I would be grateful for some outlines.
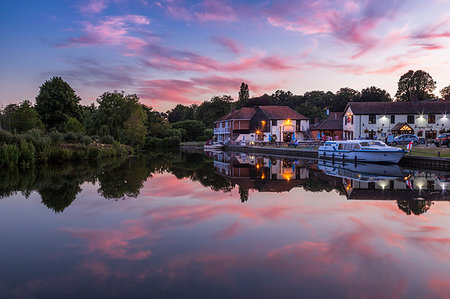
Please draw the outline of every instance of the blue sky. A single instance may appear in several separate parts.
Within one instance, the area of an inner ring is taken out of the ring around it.
[[[399,77],[410,69],[422,69],[430,73],[437,82],[436,94],[450,83],[448,72],[450,60],[450,0],[415,1],[355,0],[325,1],[218,1],[214,0],[194,1],[170,0],[152,1],[98,0],[74,1],[4,1],[0,4],[1,34],[0,106],[27,99],[33,101],[42,83],[53,76],[61,76],[74,88],[84,104],[92,103],[104,91],[123,90],[127,93],[137,93],[143,102],[163,112],[179,103],[198,103],[218,94],[229,94],[236,98],[240,83],[244,81],[249,84],[251,95],[271,94],[278,89],[288,90],[298,94],[313,90],[337,91],[340,87],[349,87],[360,90],[373,85],[385,89],[394,96]]]

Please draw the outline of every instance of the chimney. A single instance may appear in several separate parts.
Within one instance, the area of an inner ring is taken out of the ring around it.
[[[317,116],[316,118],[315,116],[314,121],[315,124],[319,122],[319,118]]]
[[[444,99],[445,101],[449,101],[450,103],[450,94],[446,94],[448,95],[445,95]]]
[[[410,101],[413,102],[418,102],[418,95],[413,93],[411,93],[410,96]]]

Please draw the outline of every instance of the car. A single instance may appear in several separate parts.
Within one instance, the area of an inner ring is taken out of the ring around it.
[[[434,142],[437,147],[441,146],[445,146],[450,147],[450,133],[446,133],[446,134],[439,135],[434,141]]]
[[[413,141],[413,144],[416,145],[419,143],[419,139],[418,136],[411,134],[402,134],[404,135],[395,136],[392,142],[393,145],[405,145]]]

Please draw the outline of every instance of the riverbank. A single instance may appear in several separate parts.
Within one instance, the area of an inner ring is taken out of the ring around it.
[[[81,134],[71,133],[63,134],[56,132],[48,134],[37,131],[24,134],[14,134],[4,131],[0,131],[0,168],[11,168],[18,167],[22,169],[31,168],[35,166],[50,163],[77,162],[82,161],[94,161],[108,157],[122,157],[127,156],[133,153],[133,147],[115,142],[111,144],[106,144],[94,141],[88,136]]]
[[[244,146],[225,146],[223,150],[230,151],[248,153],[256,153],[272,155],[282,155],[294,157],[301,157],[318,158],[318,149],[310,149],[279,147],[274,147]],[[417,155],[417,150],[413,156],[408,154],[403,157],[399,164],[406,167],[419,167],[432,170],[447,171],[450,169],[450,158],[434,156],[425,156]],[[423,152],[428,148],[424,148],[420,150]],[[439,148],[441,151],[446,149]]]

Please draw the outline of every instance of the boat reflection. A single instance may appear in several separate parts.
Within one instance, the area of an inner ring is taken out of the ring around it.
[[[398,207],[408,215],[413,214],[418,215],[427,211],[434,201],[450,201],[450,194],[448,190],[450,186],[450,175],[446,173],[435,173],[406,169],[396,165],[382,165],[374,164],[333,162],[328,160],[302,160],[285,157],[272,157],[241,153],[215,152],[214,157],[214,163],[215,173],[223,177],[233,185],[238,185],[242,203],[248,200],[249,189],[261,192],[287,192],[296,187],[318,192],[335,190],[344,195],[349,200],[384,200],[397,201]]]

